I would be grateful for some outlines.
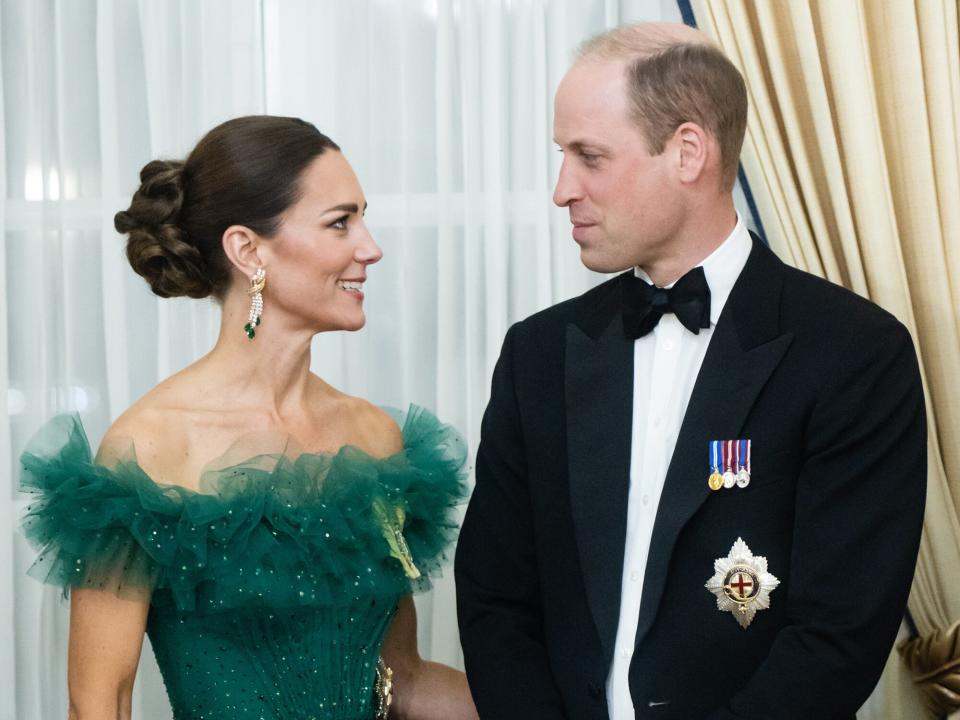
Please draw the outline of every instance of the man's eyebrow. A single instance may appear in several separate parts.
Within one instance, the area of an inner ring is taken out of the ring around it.
[[[609,151],[609,148],[601,144],[589,141],[577,140],[569,143],[567,147],[574,152],[581,153],[590,150],[590,151],[604,153]],[[562,148],[563,146],[555,140],[555,143]]]

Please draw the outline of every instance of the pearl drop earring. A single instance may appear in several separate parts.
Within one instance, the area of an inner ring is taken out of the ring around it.
[[[261,317],[263,309],[263,302],[262,291],[265,286],[265,269],[259,268],[251,279],[251,285],[247,292],[251,297],[251,304],[248,324],[244,325],[244,331],[248,338],[252,340],[256,334],[255,328],[261,324]]]

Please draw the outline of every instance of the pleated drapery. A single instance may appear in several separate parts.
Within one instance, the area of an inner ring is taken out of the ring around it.
[[[926,388],[929,431],[928,499],[922,544],[908,611],[920,637],[900,647],[913,672],[912,679],[899,655],[891,656],[882,685],[885,699],[882,718],[922,717],[920,698],[932,718],[960,709],[960,470],[960,405],[955,398],[960,375],[960,124],[960,48],[957,6],[952,0],[836,1],[695,0],[693,6],[699,26],[713,36],[746,76],[751,106],[743,160],[771,246],[788,262],[837,282],[885,307],[909,327],[918,348]]]

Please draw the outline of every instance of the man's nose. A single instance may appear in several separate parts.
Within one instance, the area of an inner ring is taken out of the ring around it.
[[[573,202],[582,198],[582,192],[578,181],[574,172],[570,169],[565,159],[561,166],[560,171],[553,195],[553,202],[560,207],[565,207],[569,205]]]

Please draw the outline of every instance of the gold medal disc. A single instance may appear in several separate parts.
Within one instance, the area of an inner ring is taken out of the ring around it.
[[[723,477],[719,472],[715,472],[710,475],[708,482],[710,489],[714,491],[720,490],[724,486],[724,482]]]

